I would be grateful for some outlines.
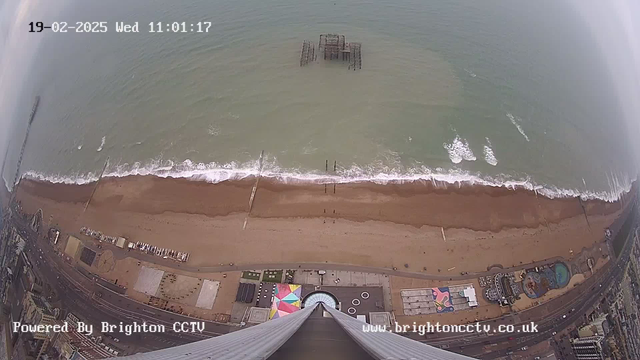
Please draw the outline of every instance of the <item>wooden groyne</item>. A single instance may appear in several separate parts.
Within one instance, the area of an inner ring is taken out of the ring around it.
[[[94,196],[100,182],[103,177],[109,162],[110,158],[108,156],[106,160],[102,170],[95,184],[91,194],[84,207],[83,212],[84,213],[85,213],[90,203]]]
[[[251,212],[257,191],[262,172],[263,167],[264,155],[264,150],[262,150],[259,159],[259,169],[255,184],[253,186],[249,201],[249,206],[248,211],[243,224],[243,230],[245,230],[248,222],[249,217],[251,216]]]

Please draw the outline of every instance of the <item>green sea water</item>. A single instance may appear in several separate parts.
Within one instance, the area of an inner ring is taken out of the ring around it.
[[[92,2],[69,0],[41,19],[46,22],[107,21],[108,33],[88,34],[44,32],[31,69],[25,78],[16,107],[9,158],[16,161],[34,95],[43,97],[29,139],[22,168],[25,173],[54,181],[79,182],[92,180],[109,156],[108,175],[151,174],[186,177],[213,182],[258,172],[259,153],[265,152],[263,173],[287,181],[294,179],[318,180],[326,178],[325,164],[336,162],[338,173],[328,172],[344,181],[371,179],[378,181],[422,179],[463,180],[487,184],[527,184],[551,196],[583,193],[611,200],[628,187],[631,174],[629,148],[609,72],[585,24],[571,7],[562,1],[388,1],[354,0],[332,1],[288,0],[258,1],[134,1]],[[348,41],[362,43],[363,69],[350,72],[346,63],[318,60],[302,68],[298,63],[303,39],[317,43],[321,33],[343,33]],[[207,33],[149,33],[149,22],[166,24],[212,22]],[[115,33],[115,22],[139,23],[140,33]]]

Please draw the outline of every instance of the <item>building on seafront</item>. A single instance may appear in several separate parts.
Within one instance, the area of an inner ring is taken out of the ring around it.
[[[588,337],[584,337],[572,340],[571,344],[574,355],[578,360],[604,360],[603,349],[602,345],[604,338],[603,336],[590,336]]]
[[[607,320],[607,314],[600,314],[597,318],[593,319],[590,323],[580,328],[579,329],[579,337],[581,338],[593,336],[606,336],[609,331],[609,326]]]
[[[20,323],[28,325],[53,325],[56,321],[55,316],[50,305],[39,295],[31,292],[27,292],[22,301],[23,312]],[[37,359],[45,352],[51,341],[51,337],[55,334],[48,332],[32,331],[22,332],[17,332],[19,340],[16,343],[20,344],[14,347],[14,356],[11,358],[22,358],[18,354],[22,352],[27,355],[33,356]]]
[[[406,358],[430,360],[459,360],[472,358],[427,345],[387,331],[374,332],[364,330],[367,324],[337,310],[331,306],[318,302],[307,306],[301,310],[285,316],[221,336],[189,344],[156,351],[128,356],[121,359],[136,360],[166,360],[179,358],[186,360],[258,358],[265,358],[277,360],[306,358],[311,353],[317,358],[360,360],[388,358]]]

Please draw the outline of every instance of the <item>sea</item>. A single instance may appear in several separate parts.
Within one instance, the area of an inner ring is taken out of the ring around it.
[[[610,71],[586,24],[568,2],[561,0],[524,1],[412,0],[264,0],[224,1],[196,0],[185,2],[165,0],[103,1],[64,0],[41,3],[36,20],[46,24],[106,21],[107,33],[55,33],[51,29],[28,35],[38,41],[16,91],[5,180],[11,183],[35,95],[42,97],[28,140],[20,172],[23,176],[56,182],[83,183],[95,180],[108,159],[105,176],[152,175],[216,182],[259,174],[284,182],[429,181],[529,188],[549,197],[578,196],[612,201],[628,190],[636,175],[626,130]],[[346,62],[317,60],[300,67],[302,41],[311,40],[317,49],[320,34],[343,34],[348,42],[362,43],[362,69],[352,71]],[[115,22],[138,23],[140,33],[117,33]],[[150,23],[161,26],[163,32],[150,32]],[[188,31],[174,33],[175,23]]]

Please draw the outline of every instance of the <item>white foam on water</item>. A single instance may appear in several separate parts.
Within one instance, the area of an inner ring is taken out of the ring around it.
[[[77,148],[77,150],[81,150],[83,147],[83,145],[79,145]]]
[[[318,149],[318,148],[311,146],[310,142],[309,144],[302,148],[302,154],[306,155],[310,155],[316,153]]]
[[[208,131],[209,135],[214,136],[218,136],[220,134],[220,130],[215,126],[214,125],[210,125],[208,128]]]
[[[520,133],[526,140],[528,143],[530,140],[529,138],[521,127],[520,122],[522,122],[522,119],[507,112],[506,116],[510,119],[511,123],[515,126]]]
[[[495,166],[499,163],[491,147],[492,146],[490,141],[489,138],[486,138],[487,144],[488,145],[484,145],[483,154],[484,152],[485,161],[491,165]]]
[[[633,179],[623,174],[607,174],[609,190],[591,191],[557,187],[552,185],[540,184],[529,178],[516,178],[504,174],[489,176],[458,169],[429,168],[423,165],[418,165],[408,168],[393,164],[397,167],[382,166],[378,163],[365,166],[339,166],[337,174],[328,174],[323,171],[305,171],[297,169],[282,169],[273,156],[265,155],[261,176],[285,183],[344,183],[369,182],[378,184],[399,183],[408,183],[417,181],[430,182],[435,186],[457,185],[455,186],[472,185],[509,188],[514,189],[520,188],[532,191],[549,198],[580,197],[584,200],[598,199],[611,202],[616,201],[631,189]],[[105,173],[104,177],[118,177],[151,175],[162,178],[181,178],[212,183],[218,183],[229,180],[238,180],[259,174],[259,160],[254,160],[243,163],[237,162],[223,163],[195,163],[190,160],[179,162],[157,159],[143,165],[142,163],[110,165]],[[29,171],[22,177],[55,183],[76,184],[87,184],[97,180],[99,174],[93,172],[69,175],[53,174],[45,174]],[[387,157],[394,158],[391,152]]]
[[[9,185],[5,178],[4,177],[0,177],[0,178],[4,184],[4,185],[7,190],[7,191],[11,192],[12,190],[12,189]]]
[[[476,158],[469,146],[468,142],[464,139],[461,139],[457,133],[455,139],[450,143],[443,143],[443,147],[447,150],[450,159],[454,164],[458,164],[464,160],[469,161],[475,161]]]
[[[102,151],[106,141],[106,136],[103,136],[101,141],[101,145],[99,147],[96,151],[98,152]]]

